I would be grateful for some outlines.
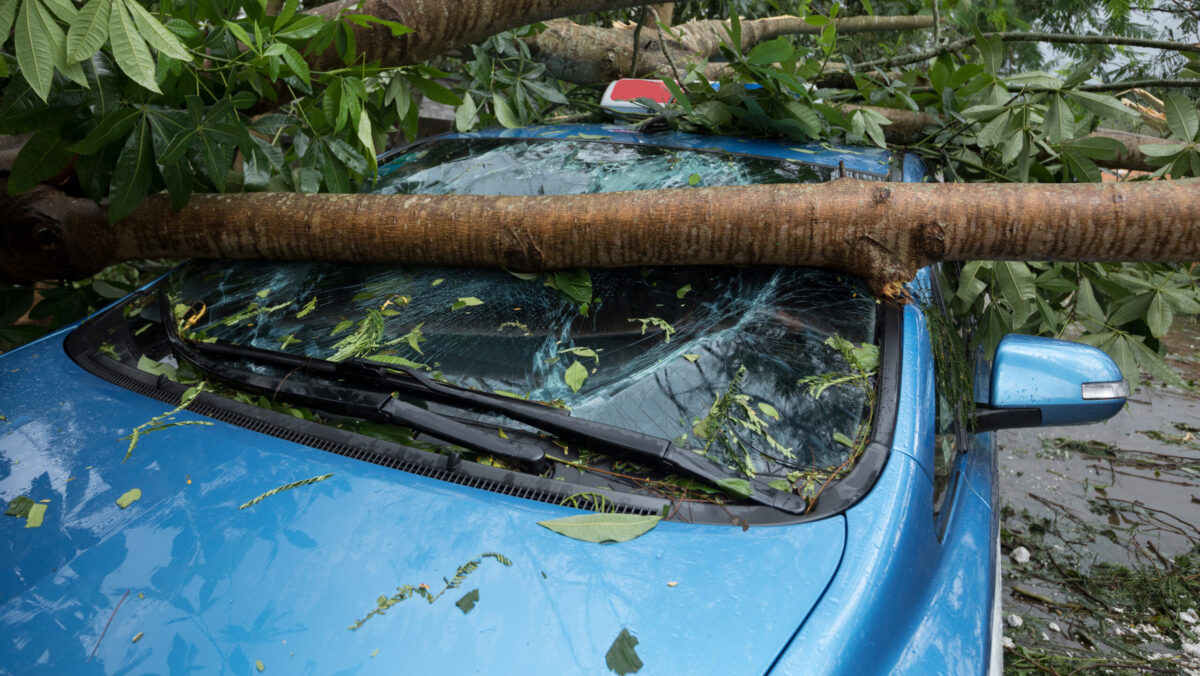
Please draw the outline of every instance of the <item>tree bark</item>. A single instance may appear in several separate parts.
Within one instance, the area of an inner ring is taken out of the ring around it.
[[[658,265],[784,264],[824,266],[860,276],[881,297],[900,298],[903,284],[920,268],[937,261],[984,259],[1081,261],[1187,261],[1200,259],[1200,239],[1192,235],[1200,216],[1200,179],[1109,184],[894,184],[840,178],[830,183],[648,191],[589,195],[513,197],[420,195],[326,195],[263,193],[236,195],[196,195],[182,213],[173,212],[165,196],[149,198],[131,217],[112,228],[90,201],[68,201],[60,227],[46,221],[20,238],[9,236],[3,244],[3,277],[24,279],[90,274],[116,261],[149,257],[183,257],[330,261],[506,267],[521,270]]]
[[[565,19],[546,21],[547,29],[530,40],[530,45],[537,59],[546,65],[548,74],[559,79],[577,84],[605,83],[622,77],[671,76],[671,61],[678,65],[717,55],[720,44],[728,40],[729,21],[693,21],[672,28],[677,38],[670,38],[647,26],[640,33],[637,68],[632,67],[634,29],[629,26],[609,28],[581,25]],[[741,50],[745,51],[762,42],[785,35],[819,33],[820,29],[793,15],[741,21]],[[875,32],[927,28],[932,25],[932,16],[862,16],[834,20],[839,33]],[[710,64],[709,79],[715,79],[721,64]]]
[[[387,27],[375,26],[370,28],[354,27],[358,56],[368,62],[379,60],[384,65],[402,65],[419,63],[435,56],[484,39],[502,31],[558,17],[631,7],[643,4],[635,0],[471,0],[469,7],[444,0],[363,0],[339,0],[316,8],[310,13],[332,18],[343,12],[368,14],[413,28],[414,32],[395,39]],[[308,59],[313,70],[329,70],[343,66],[339,58],[332,49]]]

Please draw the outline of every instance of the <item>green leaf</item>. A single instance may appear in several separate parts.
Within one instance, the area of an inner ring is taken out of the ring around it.
[[[638,639],[631,634],[628,630],[623,628],[606,653],[606,664],[609,670],[621,676],[637,672],[644,666],[635,649],[638,644]]]
[[[1200,119],[1197,115],[1196,107],[1188,98],[1180,94],[1173,94],[1164,99],[1164,111],[1170,131],[1176,138],[1185,142],[1190,142],[1196,139],[1197,134],[1200,129]]]
[[[780,412],[771,405],[765,402],[759,402],[757,405],[760,411],[765,415],[776,420],[781,420]]]
[[[0,36],[4,36],[5,42],[10,33],[15,19],[18,5],[21,0],[0,0]],[[4,60],[0,58],[0,63]]]
[[[1017,324],[1021,324],[1032,310],[1031,302],[1036,292],[1034,282],[1036,277],[1026,264],[1022,262],[1002,261],[996,263],[993,269],[994,278],[999,286],[1001,296],[1012,311],[1018,315]]]
[[[478,111],[473,97],[469,94],[465,94],[463,98],[463,104],[455,109],[455,123],[456,129],[460,132],[467,132],[474,128],[478,118]]]
[[[150,45],[162,53],[172,58],[187,62],[192,60],[192,55],[178,38],[135,0],[115,0],[119,2],[124,2],[139,29]]]
[[[459,599],[455,604],[464,614],[471,612],[478,601],[480,597],[479,590],[476,589],[469,592]]]
[[[366,152],[366,157],[372,172],[376,171],[376,151],[372,132],[372,128],[369,115],[364,111],[359,117],[356,129],[357,138]]]
[[[1160,338],[1166,335],[1170,328],[1174,318],[1174,312],[1162,293],[1156,293],[1149,304],[1146,316],[1146,320],[1153,337]]]
[[[398,22],[384,19],[371,14],[341,14],[340,18],[365,28],[375,24],[381,25],[387,27],[390,31],[392,37],[399,37],[412,32],[412,29]]]
[[[454,106],[462,105],[462,100],[450,90],[438,83],[426,78],[410,74],[407,77],[409,82],[412,86],[420,91],[428,98],[436,102]]]
[[[578,392],[589,375],[587,369],[580,361],[575,360],[566,370],[564,374],[564,379],[567,385],[571,388],[573,392]]]
[[[582,267],[569,270],[562,270],[553,272],[552,277],[555,287],[574,302],[581,303],[591,303],[593,290],[591,278],[587,269]]]
[[[753,65],[766,66],[789,59],[793,55],[794,49],[787,39],[781,37],[756,45],[746,57],[747,62]]]
[[[1005,110],[1002,114],[994,118],[980,130],[976,137],[978,144],[983,147],[988,147],[998,144],[1006,135],[1010,119],[1010,113]]]
[[[1187,383],[1167,365],[1161,357],[1139,340],[1131,336],[1123,336],[1119,342],[1127,345],[1138,365],[1145,370],[1152,376],[1169,385],[1181,388],[1187,388]],[[1122,367],[1123,372],[1127,380],[1133,380]],[[1137,379],[1136,366],[1134,372],[1134,378]],[[1120,360],[1117,365],[1122,366]]]
[[[176,378],[176,369],[168,364],[161,363],[143,354],[139,358],[137,368],[142,371],[154,375],[165,375],[172,379]]]
[[[107,41],[112,0],[89,0],[80,10],[75,20],[69,28],[66,39],[67,59],[72,62],[79,61],[90,57]]]
[[[53,41],[52,30],[61,30],[38,0],[23,0],[16,22],[14,39],[17,61],[23,75],[32,88],[43,101],[47,100],[54,73],[55,61],[54,51],[56,47]]]
[[[326,20],[322,17],[309,14],[303,14],[298,16],[282,30],[276,32],[276,37],[291,40],[304,40],[315,36],[325,24]]]
[[[977,105],[966,108],[962,111],[962,115],[969,119],[981,121],[993,119],[997,116],[1009,110],[1008,106],[987,104],[988,105]]]
[[[468,307],[481,305],[484,303],[480,299],[473,297],[460,297],[451,307],[451,311],[455,311],[465,307]]]
[[[308,82],[311,78],[309,66],[299,52],[290,46],[286,45],[280,45],[283,47],[282,54],[284,60],[295,76],[297,78],[303,82]]]
[[[279,14],[273,23],[272,30],[276,32],[285,27],[295,14],[298,8],[298,0],[286,0]]]
[[[1084,136],[1071,142],[1067,147],[1074,151],[1092,159],[1109,160],[1126,151],[1125,145],[1114,139],[1103,137]]]
[[[1059,89],[1063,87],[1065,83],[1061,79],[1042,71],[1030,71],[1003,78],[1004,84],[1010,88],[1031,87],[1037,87],[1055,89]]]
[[[113,53],[118,66],[129,78],[146,89],[157,93],[161,93],[155,80],[155,62],[125,6],[125,0],[116,0],[110,13],[109,38]]]
[[[1057,144],[1075,137],[1075,121],[1074,114],[1061,96],[1053,95],[1046,113],[1042,128],[1046,135],[1047,140],[1052,144]]]
[[[497,92],[492,95],[494,112],[498,121],[506,128],[517,128],[521,126],[519,120],[517,119],[504,96]]]
[[[835,432],[830,436],[834,441],[848,448],[853,448],[854,444],[853,440],[843,433],[841,432]]]
[[[593,513],[537,522],[539,525],[562,535],[585,542],[600,543],[612,542],[617,544],[637,538],[655,527],[662,518],[656,515],[619,514],[613,513]]]
[[[26,517],[26,523],[25,528],[33,528],[40,527],[43,523],[44,517],[47,507],[45,504],[35,503],[29,507],[28,513]]]
[[[700,355],[695,353],[685,353],[681,355],[681,356],[688,361],[693,363],[697,361],[700,357]]]
[[[1086,328],[1091,331],[1103,331],[1103,323],[1106,318],[1105,313],[1097,301],[1090,280],[1084,277],[1079,283],[1079,289],[1077,293],[1076,308]]]
[[[1093,55],[1084,62],[1078,65],[1062,84],[1063,88],[1071,88],[1083,83],[1090,78],[1092,73],[1095,69],[1099,62],[1099,56]]]
[[[1123,118],[1130,119],[1138,117],[1137,113],[1121,104],[1117,99],[1111,96],[1075,90],[1068,90],[1063,92],[1086,109],[1102,118]]]
[[[25,496],[18,496],[8,503],[5,515],[21,518],[27,517],[32,506],[36,504],[33,500]]]
[[[7,188],[9,193],[14,195],[33,188],[41,181],[54,176],[63,170],[70,161],[72,154],[66,147],[68,142],[55,131],[45,130],[37,133],[21,148],[14,161]]]
[[[116,499],[116,503],[121,509],[125,509],[131,505],[134,502],[141,499],[142,493],[139,488],[135,488],[126,492]]]
[[[1186,151],[1186,146],[1182,144],[1148,144],[1139,146],[1139,150],[1147,156],[1153,158],[1172,157]]]
[[[1151,302],[1157,294],[1152,291],[1130,296],[1111,312],[1108,322],[1112,327],[1117,327],[1145,316]]]
[[[753,489],[750,483],[747,479],[739,478],[724,478],[715,482],[715,485],[734,497],[743,499],[750,497],[753,493]]]
[[[117,160],[112,180],[108,215],[109,221],[114,223],[127,216],[133,211],[146,195],[153,177],[154,165],[153,141],[148,121],[143,118],[126,141]]]
[[[237,41],[248,47],[253,48],[256,44],[256,42],[241,25],[232,21],[226,20],[222,23],[228,31],[232,34]],[[136,0],[128,0],[132,2]]]
[[[141,113],[138,108],[118,108],[102,118],[93,130],[82,140],[70,146],[68,150],[72,152],[88,155],[96,153],[102,150],[110,144],[126,136]]]
[[[1089,159],[1080,154],[1068,150],[1063,153],[1063,158],[1065,162],[1069,167],[1072,175],[1081,182],[1090,182],[1097,183],[1102,180],[1102,175],[1098,166]]]

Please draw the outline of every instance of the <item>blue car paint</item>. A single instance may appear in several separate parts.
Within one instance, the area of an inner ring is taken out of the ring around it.
[[[847,550],[834,580],[771,674],[845,673],[982,674],[987,670],[992,599],[992,582],[996,564],[992,482],[994,449],[987,434],[956,462],[956,481],[944,536],[939,539],[932,509],[933,429],[934,396],[932,355],[924,318],[918,306],[905,307],[903,365],[894,446],[886,467],[870,494],[847,511]]]
[[[1042,410],[1042,425],[1066,425],[1091,423],[1114,416],[1125,405],[1125,399],[1083,400],[1079,374],[1085,374],[1086,382],[1110,382],[1123,380],[1123,376],[1114,362],[1094,347],[1036,336],[1010,335],[1003,338],[998,347],[989,386],[991,405],[995,407],[1021,407],[1033,402]]]
[[[18,518],[0,520],[13,571],[0,571],[0,673],[84,673],[205,670],[250,671],[255,660],[296,673],[417,673],[451,671],[606,673],[603,654],[622,627],[635,633],[646,673],[980,673],[986,669],[996,550],[994,438],[981,434],[954,463],[953,489],[941,532],[932,513],[934,384],[929,340],[919,307],[908,306],[903,316],[903,371],[894,448],[872,492],[842,515],[792,526],[741,529],[667,522],[635,541],[605,547],[566,540],[535,525],[575,510],[488,493],[381,468],[226,425],[178,427],[145,436],[125,467],[123,434],[167,408],[81,371],[62,352],[61,333],[0,357],[0,499],[23,494],[50,501],[44,526],[26,531]],[[888,154],[874,149],[839,150],[756,140],[636,133],[612,124],[485,131],[457,136],[485,138],[575,138],[743,152],[887,174]],[[457,567],[491,550],[513,559],[512,568],[485,558],[462,586],[432,604],[411,598],[352,632],[345,628],[400,585],[427,583],[436,591]],[[276,495],[244,511],[237,505],[275,486],[325,473],[333,478]],[[477,588],[482,594],[476,609],[466,616],[452,604],[463,591]],[[920,182],[926,171],[918,158],[904,157],[902,179]],[[114,499],[130,487],[142,488],[143,498],[122,512]],[[112,623],[91,662],[86,660],[109,619]],[[913,289],[928,289],[928,272],[922,273]]]
[[[182,412],[176,419],[212,423],[174,427],[145,435],[123,465],[128,442],[120,438],[169,407],[82,372],[63,352],[61,334],[4,355],[0,394],[0,499],[24,495],[49,502],[43,526],[28,530],[19,518],[0,518],[5,564],[0,572],[0,673],[31,674],[216,671],[251,673],[255,660],[284,673],[438,673],[480,670],[490,673],[606,673],[605,653],[622,628],[633,632],[648,673],[765,672],[820,595],[839,563],[846,521],[840,516],[799,527],[749,529],[666,521],[637,540],[613,546],[572,541],[536,525],[538,521],[578,513],[574,509],[500,495],[387,469]],[[494,551],[512,560],[510,567],[486,557],[464,583],[432,604],[413,597],[351,631],[347,627],[376,607],[376,599],[406,584],[429,584],[435,594],[460,565]],[[279,493],[243,510],[238,506],[279,485],[329,473],[327,480]],[[454,602],[474,588],[481,598],[469,615]],[[123,511],[114,501],[133,487],[143,496]]]

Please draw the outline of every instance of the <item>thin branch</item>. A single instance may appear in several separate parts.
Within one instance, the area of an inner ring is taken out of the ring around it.
[[[638,64],[638,59],[640,48],[640,35],[649,10],[649,6],[643,6],[635,28],[633,32],[632,40],[633,44],[630,72],[630,77],[636,77],[639,75]]]
[[[676,82],[682,84],[683,81],[675,64],[668,51],[665,40],[663,36],[663,23],[660,19],[656,7],[650,6],[649,10],[652,15],[655,22],[658,33],[658,40],[661,51],[671,70],[674,78]]]
[[[1200,53],[1200,44],[1193,44],[1164,40],[1155,40],[1120,36],[1098,35],[1080,35],[1028,32],[994,32],[982,34],[986,38],[998,37],[1007,42],[1031,42],[1077,44],[1098,44],[1142,47],[1183,52]],[[976,43],[974,36],[955,40],[934,48],[908,55],[864,62],[854,65],[854,69],[864,69],[873,67],[888,68],[921,62],[951,52],[957,52]]]
[[[1200,89],[1200,79],[1152,79],[1148,80],[1137,80],[1074,86],[1065,91],[1085,91],[1091,92],[1124,91],[1135,89],[1151,87],[1172,88],[1193,88]],[[1026,94],[1064,91],[1062,88],[1029,86],[1021,88],[1020,93]],[[907,91],[911,94],[935,92],[934,88],[930,86],[920,86]]]

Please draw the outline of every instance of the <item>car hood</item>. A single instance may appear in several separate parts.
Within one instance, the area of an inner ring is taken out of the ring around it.
[[[510,673],[573,672],[606,673],[615,638],[627,631],[646,673],[765,673],[796,632],[835,574],[844,548],[845,526],[842,516],[793,526],[742,528],[665,522],[631,542],[601,545],[572,540],[537,524],[579,511],[455,485],[321,451],[185,412],[172,420],[193,422],[143,434],[125,463],[130,431],[171,408],[99,379],[75,365],[63,352],[61,334],[0,357],[0,499],[27,497],[46,507],[43,525],[28,529],[25,518],[0,516],[4,565],[0,567],[0,673],[163,672],[281,670],[285,673]],[[330,475],[241,506],[278,487]],[[142,497],[123,509],[116,501],[134,488]]]

